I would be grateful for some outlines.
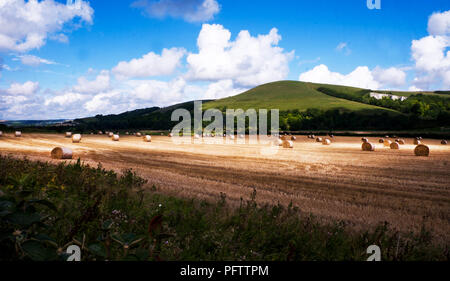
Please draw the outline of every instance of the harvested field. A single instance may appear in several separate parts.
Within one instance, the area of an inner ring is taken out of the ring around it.
[[[121,142],[113,142],[107,136],[95,135],[83,135],[82,143],[74,143],[62,134],[31,134],[23,133],[20,139],[9,133],[0,138],[0,153],[5,155],[26,156],[30,159],[55,162],[65,161],[50,159],[50,152],[56,145],[73,149],[73,159],[81,158],[84,162],[95,166],[100,161],[105,168],[117,170],[132,168],[141,176],[148,179],[150,188],[153,184],[162,192],[179,196],[217,200],[221,192],[226,193],[228,202],[238,205],[241,197],[248,200],[253,189],[257,190],[256,200],[263,203],[287,205],[291,202],[305,213],[311,213],[325,220],[338,219],[346,220],[357,229],[387,221],[401,231],[419,231],[423,224],[432,231],[437,241],[448,243],[450,239],[450,147],[441,145],[439,140],[423,139],[430,149],[430,157],[415,157],[413,139],[407,139],[401,150],[392,150],[377,142],[377,138],[367,138],[377,147],[374,152],[361,151],[361,139],[357,137],[334,137],[332,146],[325,146],[305,137],[297,138],[292,149],[281,148],[275,155],[260,155],[262,145],[238,144],[174,144],[171,137],[153,136],[151,143],[144,143],[140,137],[121,136]]]

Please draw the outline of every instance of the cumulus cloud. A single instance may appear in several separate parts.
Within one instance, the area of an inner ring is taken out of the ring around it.
[[[276,45],[282,39],[275,27],[268,34],[255,37],[251,36],[249,32],[244,30],[239,33],[235,41],[230,41],[231,33],[221,25],[215,24],[204,24],[197,39],[198,53],[192,53],[188,55],[187,60],[189,70],[186,76],[188,79],[214,81],[231,79],[234,83],[244,86],[252,86],[273,81],[285,79],[289,71],[288,63],[293,57],[293,52],[288,53]]]
[[[9,119],[22,118],[26,118],[34,113],[39,111],[42,107],[42,100],[37,94],[39,90],[39,82],[28,81],[24,83],[12,83],[8,88],[4,90],[0,89],[0,116],[2,119],[11,118]]]
[[[383,69],[379,67],[377,67],[371,71],[374,78],[374,80],[378,81],[381,85],[385,86],[396,87],[400,87],[405,85],[406,83],[406,73],[402,70],[398,68],[394,67],[386,68],[388,69]]]
[[[22,84],[20,83],[12,83],[8,89],[6,91],[7,94],[14,95],[19,95],[28,96],[34,94],[39,88],[39,82],[28,81]]]
[[[142,8],[149,16],[159,18],[171,17],[176,18],[181,18],[188,22],[202,22],[210,20],[220,11],[220,6],[216,0],[164,0],[154,1],[141,0],[132,3],[132,7]]]
[[[76,0],[74,4],[72,1],[68,1],[66,5],[50,0],[39,1],[35,0],[28,1],[20,0],[8,0],[6,1],[0,1],[0,50],[7,50],[21,52],[25,52],[33,49],[42,47],[45,43],[46,39],[56,33],[61,32],[65,24],[70,23],[77,19],[81,22],[92,23],[93,10],[87,1]]]
[[[429,18],[428,25],[428,33],[431,35],[446,35],[450,34],[450,11],[448,11],[441,13],[437,12],[432,14]]]
[[[301,81],[317,83],[334,84],[357,87],[373,89],[377,89],[380,86],[378,82],[374,80],[374,78],[371,72],[367,67],[363,66],[358,67],[353,71],[346,75],[336,72],[331,72],[326,65],[322,64],[315,67],[311,70],[303,73],[299,76],[299,80]]]
[[[110,78],[109,71],[105,70],[102,70],[99,75],[97,75],[95,79],[90,81],[85,77],[83,76],[78,78],[77,82],[78,82],[73,88],[74,91],[84,94],[93,94],[107,90],[110,86]]]
[[[86,100],[88,97],[75,92],[67,92],[67,93],[60,95],[55,96],[51,98],[46,99],[44,104],[47,106],[52,106],[67,107],[72,105],[80,101]]]
[[[239,94],[249,89],[243,88],[234,87],[233,81],[230,79],[226,79],[228,80],[221,80],[217,82],[209,84],[205,92],[204,91],[203,99],[216,99],[223,98]]]
[[[326,65],[322,64],[315,67],[311,70],[300,74],[299,79],[301,81],[317,83],[333,84],[349,86],[370,89],[378,89],[382,87],[395,86],[401,86],[405,85],[406,73],[398,68],[392,67],[387,69],[383,69],[379,67],[371,70],[366,66],[360,66],[348,74],[343,74],[336,72],[331,72]]]
[[[428,89],[431,87],[439,87],[450,88],[450,51],[446,51],[450,46],[450,10],[442,13],[435,13],[430,16],[428,24],[428,29],[429,35],[417,40],[413,40],[411,46],[412,59],[415,63],[416,76],[413,81],[415,87],[424,89]]]
[[[120,79],[135,77],[148,77],[153,76],[168,75],[172,74],[175,70],[180,64],[180,59],[185,55],[185,50],[181,48],[172,48],[170,49],[163,49],[162,54],[160,55],[150,52],[138,59],[133,59],[129,62],[123,61],[118,63],[118,65],[113,68],[112,72]]]

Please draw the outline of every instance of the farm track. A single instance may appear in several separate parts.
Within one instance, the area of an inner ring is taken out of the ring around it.
[[[119,142],[113,142],[106,136],[86,135],[80,144],[73,144],[61,135],[47,134],[25,134],[21,139],[8,135],[0,138],[0,152],[40,160],[58,162],[49,158],[50,150],[56,146],[65,146],[73,149],[76,157],[91,165],[101,162],[104,167],[118,171],[131,167],[141,176],[149,180],[149,186],[154,185],[163,193],[190,198],[203,198],[209,200],[217,200],[221,192],[226,194],[228,203],[237,206],[242,198],[247,201],[254,187],[257,191],[256,200],[262,203],[287,205],[291,202],[303,212],[311,213],[325,220],[343,219],[349,222],[356,228],[360,229],[386,221],[401,231],[419,231],[423,224],[431,229],[437,241],[450,243],[450,147],[440,145],[438,140],[424,140],[431,148],[431,157],[415,157],[412,152],[414,147],[410,139],[396,152],[377,143],[375,138],[369,138],[377,147],[375,152],[361,152],[359,137],[336,137],[331,146],[324,146],[300,136],[294,144],[294,149],[280,149],[276,155],[263,155],[259,153],[262,146],[253,144],[207,144],[175,145],[169,137],[155,136],[151,143],[144,143],[140,137],[123,136]]]

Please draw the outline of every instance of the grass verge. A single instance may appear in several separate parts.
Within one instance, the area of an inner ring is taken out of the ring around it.
[[[157,193],[155,188],[144,188],[146,182],[129,169],[120,174],[97,167],[91,167],[80,162],[57,165],[0,155],[0,260],[63,260],[67,258],[65,250],[69,245],[76,244],[81,247],[81,260],[173,260],[190,261],[209,260],[244,261],[365,260],[368,256],[366,250],[369,245],[375,244],[381,248],[382,260],[449,260],[448,246],[434,245],[429,232],[424,229],[418,234],[400,234],[386,224],[361,232],[350,231],[344,222],[329,224],[320,223],[317,219],[291,206],[259,206],[255,201],[256,189],[248,201],[241,200],[240,208],[229,208],[224,193],[214,204],[204,201],[182,199]]]

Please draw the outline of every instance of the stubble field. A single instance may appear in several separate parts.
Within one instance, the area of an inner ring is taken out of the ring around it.
[[[413,151],[414,147],[412,139],[406,139],[406,145],[402,145],[399,150],[391,150],[378,143],[377,137],[368,139],[377,146],[374,152],[362,152],[360,137],[335,137],[330,147],[298,135],[293,149],[281,148],[273,155],[261,154],[261,150],[269,145],[228,143],[222,144],[175,144],[168,136],[153,136],[150,144],[135,136],[121,136],[119,142],[114,142],[105,135],[84,135],[81,143],[74,144],[70,139],[61,134],[25,134],[19,138],[7,133],[0,138],[0,154],[24,157],[34,160],[49,161],[57,163],[65,160],[51,160],[50,151],[57,146],[70,147],[74,152],[74,159],[80,158],[83,162],[95,166],[100,162],[105,168],[119,171],[130,167],[148,181],[148,189],[154,184],[161,192],[182,197],[215,200],[224,192],[229,203],[237,206],[242,197],[245,201],[256,188],[256,202],[287,205],[291,202],[305,214],[312,214],[326,221],[344,220],[357,230],[373,226],[385,221],[402,232],[419,232],[422,226],[426,226],[432,233],[437,241],[448,243],[450,230],[450,147],[441,145],[439,140],[424,139],[424,143],[430,147],[430,157],[415,157]]]

